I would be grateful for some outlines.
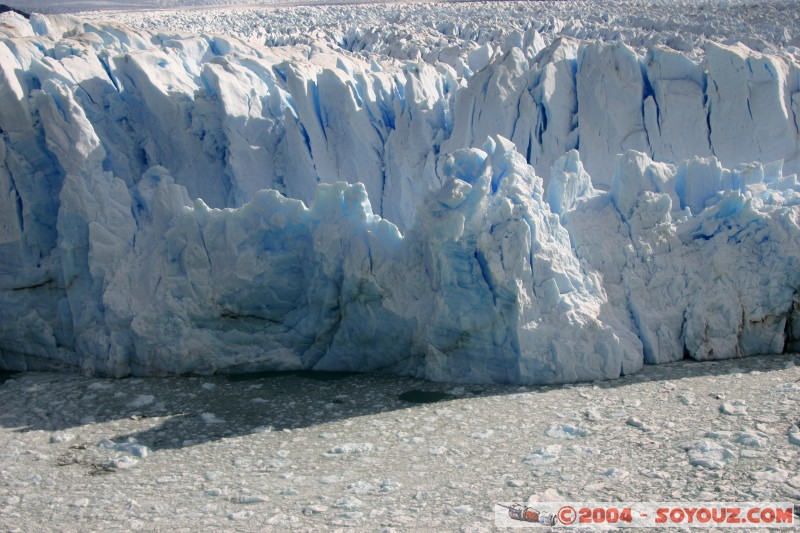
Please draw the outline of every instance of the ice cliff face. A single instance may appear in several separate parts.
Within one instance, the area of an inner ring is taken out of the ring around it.
[[[612,378],[650,364],[691,357],[708,359],[784,351],[800,343],[798,187],[798,67],[789,54],[758,54],[742,46],[706,45],[702,60],[659,46],[643,54],[623,44],[557,39],[471,57],[476,73],[439,61],[370,60],[323,46],[258,48],[228,37],[167,35],[62,17],[2,17],[0,52],[0,366],[10,368],[70,367],[113,376],[271,369],[383,370],[440,380],[543,383]]]

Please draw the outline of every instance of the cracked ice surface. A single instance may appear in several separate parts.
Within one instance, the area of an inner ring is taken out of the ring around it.
[[[48,373],[26,373],[0,377],[0,405],[0,527],[25,531],[56,530],[66,524],[77,529],[260,531],[289,527],[304,531],[335,531],[347,526],[363,532],[389,528],[399,531],[496,531],[494,509],[497,502],[578,501],[797,501],[800,491],[800,433],[796,426],[800,401],[798,357],[785,355],[698,364],[688,361],[646,367],[639,373],[613,381],[531,389],[506,385],[451,385],[377,374],[284,373],[267,375],[155,378],[114,380]],[[401,399],[409,388],[441,393],[440,402],[411,404]],[[723,404],[739,400],[750,408],[739,417],[723,413]],[[142,394],[156,399],[145,406],[131,407]],[[223,423],[206,423],[209,408]],[[630,424],[637,419],[647,431]]]
[[[294,369],[386,371],[441,381],[550,383],[611,378],[688,355],[701,360],[780,352],[800,344],[800,275],[797,99],[800,70],[790,36],[772,47],[693,40],[686,49],[660,39],[635,46],[600,35],[586,41],[554,27],[544,34],[531,27],[494,44],[466,38],[451,52],[390,58],[366,48],[355,53],[324,35],[267,47],[231,37],[142,30],[100,21],[34,15],[30,22],[8,13],[0,30],[0,365],[11,369],[70,368],[112,376]]]

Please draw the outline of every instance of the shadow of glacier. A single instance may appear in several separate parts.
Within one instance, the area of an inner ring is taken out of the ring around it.
[[[520,395],[543,394],[560,389],[575,391],[577,404],[584,402],[588,411],[594,404],[581,399],[581,391],[624,390],[646,382],[658,382],[669,388],[680,387],[684,379],[741,374],[744,380],[749,372],[775,372],[800,363],[797,353],[705,362],[687,360],[659,365],[649,365],[636,374],[615,380],[557,386],[521,387],[509,385],[472,385],[437,383],[411,378],[377,374],[358,374],[335,372],[276,372],[198,377],[99,379],[81,377],[74,374],[22,373],[11,375],[0,387],[0,404],[4,405],[0,426],[22,433],[41,432],[49,439],[74,439],[74,447],[92,446],[97,442],[85,442],[80,435],[95,426],[102,426],[102,434],[116,443],[136,442],[154,451],[185,448],[219,440],[264,432],[292,431],[299,428],[322,427],[333,422],[384,413],[389,415],[409,410],[424,413],[428,402],[444,407],[470,398],[499,397],[512,401]],[[587,423],[575,419],[574,424]]]

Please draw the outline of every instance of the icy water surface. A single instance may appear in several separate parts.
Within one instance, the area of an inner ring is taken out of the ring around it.
[[[330,531],[349,526],[359,531],[492,531],[495,502],[563,499],[569,501],[800,501],[800,434],[792,428],[800,419],[800,359],[786,355],[707,363],[684,362],[654,367],[617,381],[556,387],[456,386],[381,375],[298,373],[152,379],[105,380],[46,373],[24,373],[0,378],[0,483],[0,531],[118,531],[281,530]]]

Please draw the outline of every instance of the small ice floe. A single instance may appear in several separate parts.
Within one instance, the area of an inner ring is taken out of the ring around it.
[[[235,521],[239,521],[248,520],[253,517],[255,513],[251,510],[242,510],[242,511],[230,513],[227,516],[229,520]]]
[[[755,447],[759,448],[767,446],[769,440],[768,436],[760,432],[752,431],[744,431],[739,433],[736,442],[745,446]]]
[[[671,474],[668,472],[660,470],[653,469],[649,470],[640,471],[639,474],[644,477],[655,479],[660,479],[665,480],[671,478]]]
[[[720,410],[723,414],[734,416],[743,416],[747,415],[747,408],[745,400],[733,400],[731,401],[725,402],[721,405]]]
[[[678,401],[684,405],[688,406],[694,404],[696,400],[694,395],[691,391],[687,391],[677,397]]]
[[[756,472],[751,472],[750,475],[751,479],[759,481],[766,481],[774,483],[784,483],[788,481],[792,474],[788,471],[783,469],[772,467],[770,467],[765,470]]]
[[[124,454],[123,456],[109,460],[104,466],[111,469],[116,470],[127,470],[132,468],[138,465],[140,461],[138,458],[129,456]]]
[[[238,504],[253,504],[262,503],[268,501],[268,497],[257,494],[241,493],[236,493],[228,496],[228,501]]]
[[[76,439],[76,435],[68,432],[61,432],[53,434],[50,438],[50,443],[65,443],[70,442]]]
[[[618,480],[623,479],[629,476],[629,472],[615,467],[611,467],[607,469],[600,472],[599,475],[606,478]]]
[[[635,417],[629,417],[626,421],[626,425],[638,429],[642,431],[648,432],[652,431],[652,428],[648,426],[641,420]]]
[[[589,431],[580,427],[567,424],[558,423],[553,425],[545,431],[546,435],[552,438],[565,439],[569,439],[585,437],[589,434]]]
[[[102,438],[97,444],[98,447],[108,450],[128,454],[138,458],[146,458],[149,454],[150,451],[148,447],[139,443],[132,439],[122,443],[116,443],[107,438]]]
[[[399,490],[402,486],[400,483],[392,480],[386,479],[387,480],[382,480],[379,484],[378,488],[378,492],[383,494],[395,492]]]
[[[561,449],[561,445],[550,445],[536,450],[535,450],[528,455],[523,461],[524,464],[535,466],[547,465],[555,462],[558,460]]]
[[[684,445],[684,449],[686,450],[689,457],[689,462],[694,466],[715,470],[724,468],[725,464],[735,459],[736,455],[733,451],[711,440],[701,440]]]
[[[494,434],[494,430],[490,429],[486,429],[481,431],[471,434],[471,437],[477,439],[486,439],[490,437]]]
[[[603,420],[602,414],[596,409],[592,408],[585,411],[584,415],[586,419],[592,422],[599,422]]]
[[[225,423],[225,420],[219,418],[213,413],[207,412],[199,415],[202,420],[207,424],[221,424]]]
[[[333,456],[365,454],[369,452],[374,448],[372,443],[365,442],[363,443],[347,443],[335,446],[331,448],[323,455],[331,457]]]
[[[733,434],[731,431],[713,431],[704,433],[706,438],[720,440],[726,440],[732,438]]]
[[[362,480],[358,480],[358,481],[351,483],[346,486],[345,491],[350,492],[356,494],[367,494],[376,492],[376,486],[366,481]]]
[[[300,523],[300,519],[298,517],[282,513],[278,513],[273,516],[267,519],[266,523],[272,526],[275,526],[282,529],[292,529]]]
[[[800,446],[800,428],[796,425],[792,425],[787,433],[788,439],[790,443],[795,445]]]
[[[329,475],[316,479],[317,483],[327,485],[339,483],[343,480],[342,476],[336,475]]]
[[[557,489],[551,488],[547,488],[544,492],[538,493],[530,495],[527,501],[528,503],[545,502],[557,502],[568,501],[564,496],[559,493]]]
[[[333,505],[338,508],[342,509],[351,510],[355,510],[360,508],[364,506],[364,503],[359,499],[353,496],[346,496],[342,498],[337,499]]]

